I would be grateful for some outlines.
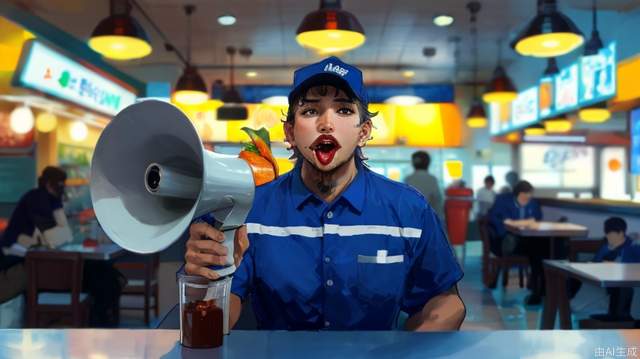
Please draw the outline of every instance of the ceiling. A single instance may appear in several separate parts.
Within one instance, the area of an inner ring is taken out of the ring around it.
[[[228,57],[225,52],[226,46],[249,47],[254,51],[251,58],[237,58],[236,83],[290,84],[293,69],[299,65],[313,62],[319,58],[316,54],[300,47],[295,40],[295,31],[304,15],[318,7],[319,0],[137,0],[177,48],[186,53],[186,18],[182,7],[187,4],[196,4],[197,10],[193,16],[193,62],[201,67],[207,82],[220,78],[227,79]],[[470,80],[472,64],[469,30],[469,16],[466,6],[467,0],[342,0],[343,9],[354,13],[364,27],[367,38],[365,45],[343,56],[344,60],[364,67],[366,81],[373,83],[391,83],[418,82],[422,83],[465,82]],[[534,11],[536,0],[484,0],[479,17],[479,62],[482,77],[488,77],[496,63],[499,39],[503,39],[501,50],[505,64],[515,60],[518,56],[507,46],[507,42],[531,17]],[[109,0],[11,0],[23,5],[39,16],[81,39],[86,39],[99,21],[108,15]],[[135,9],[133,14],[141,23],[152,40],[154,52],[145,59],[114,63],[125,71],[146,81],[174,81],[181,71],[175,54],[165,51],[160,37]],[[640,0],[601,0],[599,6],[605,10],[623,13],[640,7]],[[592,0],[560,0],[560,9],[581,11],[588,15]],[[432,17],[442,13],[453,15],[456,21],[450,28],[439,28],[432,24]],[[238,20],[234,26],[222,27],[215,19],[222,14],[234,14]],[[421,50],[427,46],[436,48],[437,54],[431,58],[424,58]],[[454,37],[460,37],[459,61],[455,61]],[[415,77],[409,80],[402,77],[401,72],[408,69],[416,71]],[[258,71],[258,77],[248,79],[244,74],[250,70]]]

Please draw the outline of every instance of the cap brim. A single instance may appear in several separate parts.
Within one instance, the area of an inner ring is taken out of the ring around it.
[[[289,93],[288,100],[290,106],[294,98],[299,94],[305,92],[309,89],[316,86],[333,86],[346,92],[348,96],[357,99],[362,102],[363,100],[359,98],[346,80],[339,76],[329,73],[320,73],[310,77],[302,82]]]

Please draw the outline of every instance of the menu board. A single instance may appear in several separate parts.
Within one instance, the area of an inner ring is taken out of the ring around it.
[[[555,78],[555,109],[558,111],[568,110],[574,108],[578,105],[578,65],[576,64],[562,70]]]
[[[513,126],[520,127],[536,122],[538,118],[538,87],[532,87],[530,89],[520,92],[517,97],[512,103],[512,112],[511,117]]]
[[[553,107],[554,103],[553,99],[554,97],[554,79],[551,77],[545,77],[540,80],[539,89],[539,96],[538,94],[539,102],[539,113],[540,117],[545,117],[549,115],[554,109]]]
[[[595,181],[595,152],[593,147],[589,146],[563,145],[541,144],[524,144],[520,146],[520,158],[526,158],[526,161],[522,161],[520,171],[522,178],[532,183],[539,188],[593,188]]]
[[[599,101],[603,98],[614,96],[616,90],[615,61],[615,42],[611,44],[599,51],[599,53],[594,55],[581,57],[580,62],[580,103],[585,104]]]
[[[640,175],[640,107],[631,112],[630,125],[631,129],[630,134],[631,138],[630,151],[631,161],[630,168],[630,172],[633,174]]]

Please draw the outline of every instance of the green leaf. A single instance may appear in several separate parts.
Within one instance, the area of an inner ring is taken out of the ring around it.
[[[248,127],[246,127],[240,128],[247,133],[252,140],[254,140],[258,138],[264,142],[265,142],[269,149],[271,149],[271,146],[269,133],[267,129],[263,127],[258,130],[255,130]]]
[[[243,149],[245,151],[252,152],[256,154],[260,155],[259,151],[255,145],[254,143],[250,142],[249,143],[245,143]]]

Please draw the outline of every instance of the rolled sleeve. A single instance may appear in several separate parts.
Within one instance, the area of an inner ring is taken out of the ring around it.
[[[448,241],[441,222],[432,209],[425,210],[421,237],[415,245],[415,255],[411,265],[405,294],[402,304],[402,310],[410,315],[420,311],[429,300],[451,288],[463,277],[463,273]]]

